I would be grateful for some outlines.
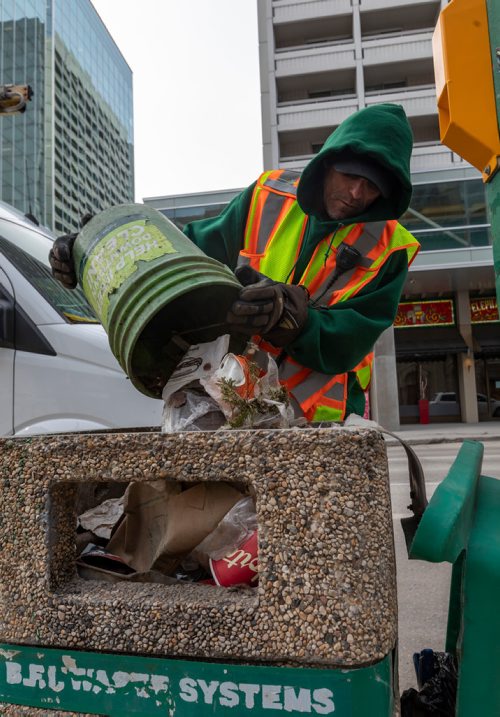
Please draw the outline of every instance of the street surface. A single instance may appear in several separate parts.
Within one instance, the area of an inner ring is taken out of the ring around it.
[[[399,446],[387,446],[389,467],[396,550],[399,617],[399,671],[400,693],[409,687],[417,687],[412,662],[412,654],[428,647],[440,651],[444,651],[448,605],[448,597],[451,569],[449,563],[435,564],[419,561],[408,560],[400,518],[411,515],[405,508],[410,503],[407,459],[403,448]],[[460,448],[461,442],[417,445],[411,446],[419,458],[424,471],[428,500],[449,470]],[[500,440],[485,440],[482,474],[500,479]]]

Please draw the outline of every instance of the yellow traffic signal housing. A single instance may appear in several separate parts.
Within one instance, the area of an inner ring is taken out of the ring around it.
[[[483,181],[487,182],[497,170],[497,159],[500,155],[500,142],[493,75],[493,65],[490,44],[486,0],[451,0],[450,4],[442,10],[433,37],[434,67],[438,102],[440,141],[482,172]]]

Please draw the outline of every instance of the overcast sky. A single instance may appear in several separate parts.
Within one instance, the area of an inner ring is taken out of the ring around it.
[[[262,169],[262,143],[256,0],[91,0],[133,72],[135,157],[135,200],[140,202],[146,197],[243,187],[251,183]]]

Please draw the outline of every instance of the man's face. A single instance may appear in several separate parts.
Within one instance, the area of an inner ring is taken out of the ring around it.
[[[325,170],[323,189],[323,200],[326,213],[332,219],[343,219],[360,215],[381,195],[380,191],[370,180],[356,175],[343,173],[331,167]]]

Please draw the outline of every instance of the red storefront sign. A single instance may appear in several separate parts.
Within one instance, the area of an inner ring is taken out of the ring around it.
[[[424,301],[408,302],[403,302],[399,304],[396,318],[393,325],[397,328],[402,328],[424,326],[447,326],[455,324],[453,301],[449,299],[443,300]]]
[[[493,321],[499,321],[499,317],[498,306],[496,297],[487,297],[483,298],[471,299],[470,303],[471,315],[471,323],[485,323]]]

